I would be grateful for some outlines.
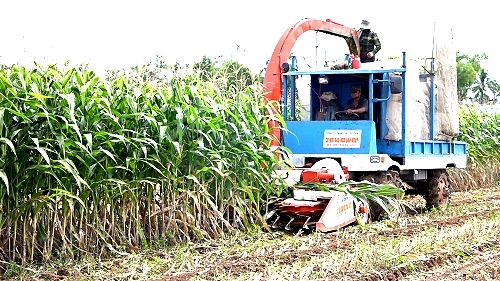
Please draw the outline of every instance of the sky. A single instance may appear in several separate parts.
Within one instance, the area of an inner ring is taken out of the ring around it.
[[[299,20],[309,18],[324,20],[328,18],[357,29],[362,19],[368,19],[381,39],[382,47],[378,58],[401,54],[404,50],[411,57],[429,57],[432,53],[432,37],[434,22],[446,23],[451,28],[456,50],[465,53],[486,53],[490,58],[485,67],[495,77],[500,78],[500,68],[495,65],[500,58],[495,45],[488,41],[497,14],[494,1],[476,0],[457,5],[450,1],[367,1],[363,0],[353,1],[298,1],[258,0],[248,1],[210,0],[159,1],[147,0],[136,1],[94,0],[78,1],[64,0],[18,0],[14,1],[0,0],[2,35],[0,41],[0,63],[32,65],[33,61],[44,63],[62,63],[69,60],[72,64],[87,62],[93,69],[100,71],[117,67],[127,67],[152,61],[160,54],[168,63],[191,63],[201,60],[203,55],[233,57],[255,71],[264,68],[282,34]],[[316,32],[310,31],[300,37],[292,52],[310,65],[324,65],[326,51],[327,61],[344,57],[347,46],[342,39],[324,34],[318,35],[318,55],[316,59]]]

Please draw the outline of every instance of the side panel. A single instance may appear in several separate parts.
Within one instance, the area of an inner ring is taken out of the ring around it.
[[[286,124],[287,128],[283,131],[284,145],[290,149],[293,154],[377,154],[377,149],[375,139],[375,126],[374,122],[368,121],[288,121]]]
[[[376,142],[377,147],[377,151],[380,153],[389,155],[395,157],[403,157],[404,155],[404,141],[396,141],[382,140],[378,139]]]
[[[454,165],[458,168],[466,168],[467,162],[467,155],[412,155],[404,158],[404,165],[400,166],[401,170],[422,169],[443,169],[450,165]]]
[[[338,196],[332,197],[323,214],[319,220],[316,224],[316,229],[322,232],[334,231],[351,223],[356,220],[354,213],[354,206],[355,208],[354,199],[349,195],[345,194]]]
[[[406,147],[406,154],[409,155],[466,155],[466,143],[462,142],[455,142],[433,141],[410,141],[412,142],[407,142]]]
[[[467,143],[461,142],[428,141],[426,140],[416,141],[399,141],[377,140],[377,148],[378,152],[383,154],[387,154],[394,157],[399,157],[415,155],[467,155],[466,144]]]

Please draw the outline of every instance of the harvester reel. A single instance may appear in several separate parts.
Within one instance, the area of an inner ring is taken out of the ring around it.
[[[273,205],[273,210],[266,214],[265,218],[270,227],[276,229],[294,230],[303,229],[314,229],[321,219],[330,202],[329,196],[339,196],[337,195],[329,195],[329,191],[304,191],[303,195],[298,195],[294,190],[294,198],[289,198],[280,200]],[[313,170],[328,170],[328,174],[333,174],[334,180],[337,184],[347,181],[345,173],[339,163],[335,159],[327,158],[316,162],[310,169]],[[366,206],[360,208],[360,203],[354,200],[352,215],[358,215],[358,224],[366,224],[369,220],[369,208]]]

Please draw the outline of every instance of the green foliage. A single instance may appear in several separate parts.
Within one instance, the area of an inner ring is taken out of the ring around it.
[[[261,89],[248,87],[229,95],[192,75],[172,78],[157,86],[141,81],[118,76],[110,81],[101,80],[93,71],[72,68],[63,72],[55,66],[43,67],[37,65],[33,70],[15,66],[0,71],[0,239],[5,259],[27,261],[43,259],[47,260],[59,255],[73,258],[81,254],[100,253],[106,248],[115,253],[144,246],[152,239],[164,239],[172,243],[188,240],[219,237],[232,228],[231,222],[244,227],[259,223],[262,199],[269,195],[279,196],[282,189],[280,182],[269,180],[274,167],[277,163],[272,150],[266,146],[269,138]]]
[[[474,94],[473,100],[481,104],[489,103],[490,101],[495,103],[498,98],[498,94],[500,94],[500,86],[496,80],[491,78],[488,74],[488,72],[482,69],[478,72],[476,81],[472,85],[471,89]],[[488,96],[488,90],[491,90],[493,93],[493,97]]]
[[[377,184],[364,181],[360,182],[348,181],[337,185],[316,184],[318,183],[297,185],[298,188],[326,191],[333,190],[343,192],[349,194],[354,198],[362,202],[366,205],[368,205],[370,201],[376,202],[385,212],[389,214],[394,210],[401,210],[401,207],[398,201],[404,198],[404,191],[396,186],[387,184]]]
[[[458,92],[460,100],[463,100],[467,98],[467,94],[476,80],[477,74],[482,70],[481,61],[489,59],[486,54],[475,54],[471,56],[466,54],[462,54],[457,52],[456,56],[457,66],[457,82]]]
[[[215,70],[218,71],[222,74],[228,77],[228,85],[234,85],[238,83],[242,83],[244,85],[249,86],[255,83],[256,77],[252,73],[249,68],[246,67],[240,63],[236,61],[231,60],[229,61],[225,61],[220,68]]]
[[[210,80],[213,76],[213,75],[217,70],[216,65],[215,67],[216,62],[212,58],[207,56],[203,56],[202,61],[198,62],[193,65],[194,70],[196,70],[200,71],[200,77],[205,81],[206,81]]]
[[[139,85],[146,84],[156,85],[167,82],[169,78],[176,77],[187,72],[189,65],[182,66],[178,62],[171,66],[166,63],[161,56],[157,56],[154,62],[150,62],[141,66],[137,65],[129,68],[130,69],[112,69],[106,71],[106,80],[111,81],[118,79],[122,77],[127,77],[129,84]]]
[[[210,81],[222,90],[227,91],[232,91],[247,87],[256,83],[260,83],[264,80],[261,75],[253,74],[251,70],[239,62],[232,59],[220,62],[216,59],[211,58],[207,56],[204,56],[201,61],[194,64],[193,66],[193,70],[198,73],[203,81]]]
[[[457,62],[457,87],[459,98],[461,101],[469,99],[468,95],[471,91],[473,94],[473,100],[482,104],[490,102],[496,102],[500,93],[500,87],[497,81],[489,76],[487,71],[482,67],[481,63],[489,59],[486,54],[480,54],[468,55],[457,52],[456,58]],[[488,90],[491,91],[493,96],[488,95]]]
[[[477,163],[487,165],[492,160],[500,158],[500,127],[497,125],[500,124],[500,114],[492,114],[480,111],[473,106],[462,106],[460,113],[460,133],[458,137],[458,141],[463,141],[468,143],[468,149],[469,161],[473,164]]]

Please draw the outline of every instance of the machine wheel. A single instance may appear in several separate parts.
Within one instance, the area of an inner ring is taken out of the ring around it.
[[[427,191],[425,195],[426,203],[428,209],[434,208],[446,209],[450,202],[451,192],[450,182],[447,171],[445,169],[441,170],[435,170],[431,172],[431,176],[429,181],[429,185]]]
[[[377,184],[391,184],[399,188],[403,188],[403,182],[400,178],[398,172],[390,170],[390,171],[383,172],[375,174],[370,174],[362,176],[358,179],[361,181],[366,181],[371,182]],[[369,206],[371,219],[375,221],[380,220],[383,218],[385,212],[383,208],[376,202],[369,200]],[[390,214],[388,214],[389,218],[394,218],[399,216],[402,210],[397,209],[393,209]],[[396,200],[401,200],[401,195],[395,195]]]

